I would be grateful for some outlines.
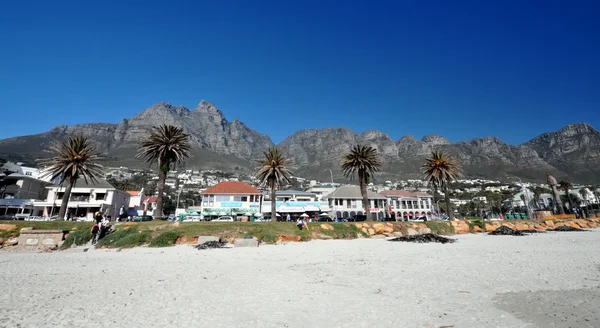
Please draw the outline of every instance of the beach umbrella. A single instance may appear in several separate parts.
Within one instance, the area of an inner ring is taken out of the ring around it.
[[[308,217],[310,216],[305,213],[303,213],[303,214],[299,216],[304,217]]]
[[[244,214],[247,216],[253,216],[254,214],[255,213],[248,212]]]
[[[318,216],[325,217],[329,217],[329,214],[325,213],[323,213]]]
[[[278,213],[276,213],[277,218],[278,217],[280,217],[282,216]]]
[[[218,215],[220,216],[224,216],[228,214],[225,212],[219,212]]]

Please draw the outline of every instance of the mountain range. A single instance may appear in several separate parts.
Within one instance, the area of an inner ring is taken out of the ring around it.
[[[308,129],[295,132],[277,145],[293,162],[293,170],[297,176],[328,181],[330,168],[335,180],[342,181],[343,177],[339,165],[341,156],[357,143],[367,144],[377,148],[382,157],[383,171],[374,178],[380,180],[421,178],[420,165],[432,150],[440,150],[456,157],[461,164],[465,177],[506,180],[517,176],[524,180],[543,181],[546,173],[552,173],[558,178],[580,183],[600,183],[600,133],[587,123],[569,124],[558,131],[545,133],[519,145],[510,145],[495,137],[486,137],[453,143],[438,135],[428,135],[419,140],[411,136],[405,136],[395,141],[382,131],[372,130],[360,134],[345,128]],[[89,123],[70,126],[57,126],[45,133],[9,138],[0,140],[0,156],[17,161],[32,162],[37,158],[48,156],[44,151],[53,140],[60,140],[72,135],[82,135],[88,137],[104,155],[107,165],[120,165],[139,168],[147,166],[142,160],[135,158],[138,146],[152,126],[164,123],[183,127],[190,136],[194,147],[193,156],[186,166],[201,169],[220,169],[226,171],[252,172],[256,159],[260,158],[262,152],[274,144],[268,135],[257,132],[238,120],[228,121],[220,110],[212,103],[201,101],[194,110],[161,102],[146,109],[129,119],[122,119],[119,124],[101,123]]]

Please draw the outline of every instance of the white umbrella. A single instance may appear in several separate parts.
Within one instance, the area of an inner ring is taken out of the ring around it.
[[[303,214],[299,216],[304,217],[308,217],[310,216],[305,213],[303,213]]]
[[[276,213],[276,216],[278,217],[282,216],[278,213]]]
[[[225,212],[219,212],[218,215],[220,216],[224,216],[228,214]]]
[[[247,216],[253,216],[254,214],[255,213],[248,212],[244,214]]]
[[[325,213],[323,213],[318,216],[326,217],[329,217],[329,214]]]

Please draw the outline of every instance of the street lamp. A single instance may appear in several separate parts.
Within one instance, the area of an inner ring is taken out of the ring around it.
[[[329,170],[328,171],[330,172],[331,181],[332,185],[334,183],[332,171],[331,169],[326,169],[325,171]]]

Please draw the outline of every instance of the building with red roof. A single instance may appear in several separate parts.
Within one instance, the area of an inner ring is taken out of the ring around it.
[[[240,181],[223,181],[207,189],[202,192],[202,202],[201,206],[203,216],[215,217],[222,216],[257,216],[261,213],[262,193],[256,188]]]

